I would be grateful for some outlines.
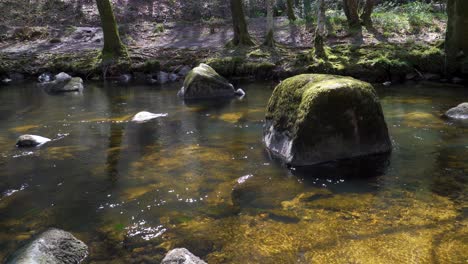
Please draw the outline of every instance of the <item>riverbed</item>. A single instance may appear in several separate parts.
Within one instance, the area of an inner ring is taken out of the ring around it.
[[[288,168],[265,152],[262,142],[262,130],[266,105],[275,83],[239,84],[248,94],[241,99],[186,103],[176,96],[179,84],[163,86],[121,86],[114,84],[87,83],[83,93],[49,95],[33,84],[27,83],[0,88],[0,260],[4,259],[36,234],[50,227],[60,228],[70,232],[87,244],[91,251],[85,263],[158,263],[167,251],[176,247],[185,247],[209,263],[466,263],[468,256],[467,188],[468,184],[468,124],[444,120],[441,116],[446,110],[468,100],[468,90],[424,83],[378,88],[393,145],[393,154],[373,166],[362,162],[327,164],[305,171],[298,168]],[[37,148],[19,149],[15,147],[16,138],[22,134],[34,134],[52,138],[51,142]],[[143,124],[131,122],[131,117],[142,110],[168,115]],[[249,183],[232,195],[241,177]]]

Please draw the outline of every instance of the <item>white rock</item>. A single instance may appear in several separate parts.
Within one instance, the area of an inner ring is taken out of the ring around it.
[[[19,147],[30,147],[39,146],[51,141],[51,139],[40,136],[34,135],[23,135],[19,137],[16,144]]]
[[[136,114],[132,119],[133,122],[141,123],[149,121],[156,118],[165,117],[169,115],[167,113],[159,114],[152,113],[144,111]]]

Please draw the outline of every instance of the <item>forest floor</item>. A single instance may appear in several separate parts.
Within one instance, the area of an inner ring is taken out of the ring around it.
[[[444,38],[445,24],[441,21],[435,21],[431,27],[409,33],[387,32],[385,28],[363,28],[362,33],[349,34],[345,27],[329,23],[328,30],[329,61],[325,62],[311,58],[313,31],[300,22],[289,22],[285,17],[280,17],[275,20],[275,38],[279,46],[274,49],[259,46],[238,48],[229,48],[225,46],[233,35],[230,22],[221,22],[215,25],[204,23],[167,23],[163,24],[147,22],[124,24],[120,27],[121,34],[129,49],[133,61],[136,67],[130,71],[140,71],[148,61],[157,62],[158,68],[167,71],[172,71],[183,65],[193,66],[197,63],[211,61],[226,75],[243,77],[251,71],[251,75],[261,75],[255,77],[266,78],[277,77],[282,74],[270,74],[265,72],[275,71],[291,75],[298,72],[322,72],[341,73],[344,68],[349,75],[360,75],[360,70],[354,72],[356,64],[364,64],[359,68],[364,68],[382,64],[382,75],[378,82],[394,78],[388,74],[388,67],[406,67],[399,60],[407,59],[412,48],[423,56],[440,55],[438,50],[433,50],[428,54],[424,53],[434,48]],[[92,76],[97,70],[96,57],[103,44],[102,31],[99,26],[76,27],[71,26],[23,27],[4,27],[0,29],[0,75],[13,71],[35,76],[45,71],[57,71],[68,70],[80,75]],[[257,43],[261,43],[265,34],[266,22],[264,18],[249,19],[249,30]],[[441,72],[438,70],[425,69],[426,65],[408,65],[408,68],[417,68],[417,72]],[[375,50],[376,54],[365,54],[369,49]],[[247,70],[245,63],[250,63]],[[368,71],[367,75],[375,74]],[[351,67],[353,72],[347,72]],[[400,75],[402,69],[397,69]]]

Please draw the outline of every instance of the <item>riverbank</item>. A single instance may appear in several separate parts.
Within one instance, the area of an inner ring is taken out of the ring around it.
[[[327,38],[327,60],[314,58],[311,45],[313,34],[305,25],[290,22],[285,18],[276,18],[275,24],[277,45],[273,48],[261,46],[232,48],[225,45],[233,36],[229,23],[225,21],[215,25],[200,23],[175,23],[157,24],[147,22],[121,25],[120,31],[128,48],[132,64],[117,72],[110,72],[111,77],[118,77],[123,74],[131,74],[134,80],[146,75],[157,76],[160,71],[167,73],[176,72],[185,66],[193,67],[202,62],[210,65],[222,75],[232,79],[279,80],[301,73],[329,73],[352,76],[366,81],[382,83],[387,82],[398,83],[407,80],[425,80],[461,83],[463,75],[448,79],[444,76],[443,25],[439,25],[435,28],[427,28],[402,37],[395,33],[387,33],[383,29],[367,28],[352,35],[342,28],[336,28]],[[48,27],[6,27],[2,29],[0,45],[0,80],[11,79],[35,79],[44,72],[52,73],[65,72],[90,80],[102,78],[103,72],[100,62],[100,50],[102,46],[102,31],[98,26],[78,27]],[[263,18],[250,19],[249,30],[259,44],[264,35],[265,22]]]

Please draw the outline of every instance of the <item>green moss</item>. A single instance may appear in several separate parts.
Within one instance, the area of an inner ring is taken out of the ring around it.
[[[241,76],[243,77],[248,76],[252,76],[263,77],[269,75],[276,66],[274,63],[267,61],[247,61],[244,57],[236,56],[235,57],[213,58],[207,60],[207,64],[217,71],[220,75],[228,77],[235,76]]]
[[[355,109],[357,116],[365,116],[366,118],[355,121],[360,123],[360,127],[366,128],[373,127],[373,123],[381,124],[382,113],[376,93],[370,84],[348,77],[318,74],[305,74],[287,79],[277,86],[268,104],[266,118],[271,121],[276,130],[288,132],[291,138],[300,137],[304,145],[313,144],[319,141],[322,135],[328,136],[337,133],[353,132],[349,115],[345,114],[348,109]],[[342,135],[346,138],[354,135]]]
[[[66,54],[45,54],[43,59],[47,61],[44,67],[53,72],[61,72],[61,71],[79,74],[80,75],[96,74],[100,72],[100,51],[92,51],[87,53],[81,54],[76,54],[72,53]]]
[[[299,115],[299,110],[298,106],[301,104],[304,92],[309,89],[311,84],[324,80],[328,78],[334,79],[338,76],[334,76],[319,74],[303,74],[285,80],[279,85],[275,89],[271,97],[267,107],[266,118],[267,120],[271,120],[278,131],[292,131],[296,122],[296,120]]]

